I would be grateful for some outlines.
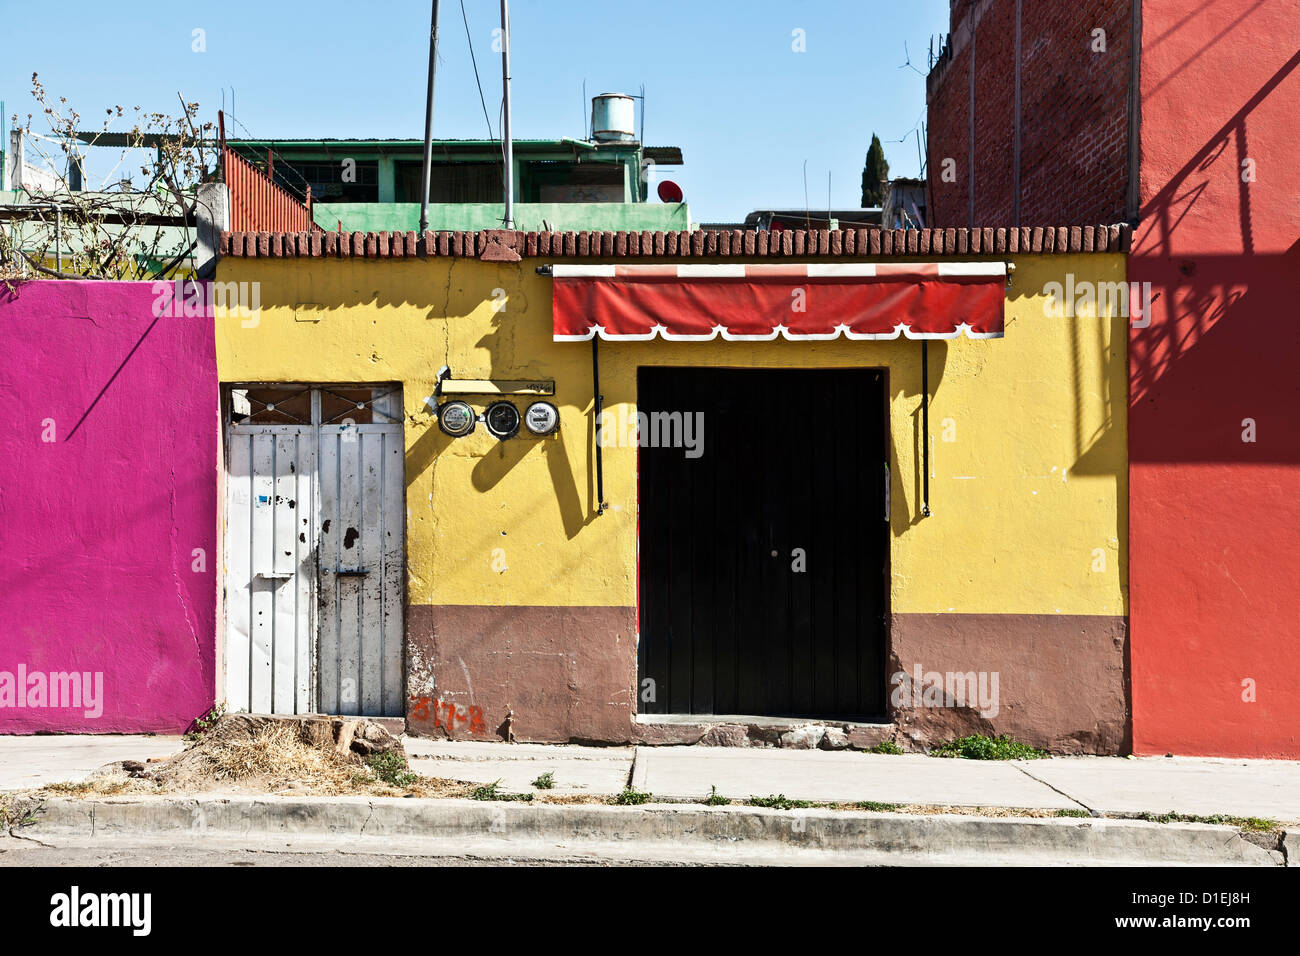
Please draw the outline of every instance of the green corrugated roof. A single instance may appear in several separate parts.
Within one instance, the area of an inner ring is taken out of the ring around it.
[[[240,139],[227,138],[229,145],[250,146],[316,145],[385,146],[423,147],[423,139],[323,138]],[[564,138],[560,139],[513,139],[515,145],[532,145],[556,147],[580,147],[590,149],[597,149],[597,144],[577,139]],[[501,141],[479,139],[434,139],[433,146],[459,146],[498,149]]]
[[[316,146],[328,149],[339,147],[376,147],[423,148],[423,139],[311,138],[244,139],[228,138],[227,143],[233,147],[254,148],[282,148],[286,146]],[[82,142],[105,147],[124,147],[137,145],[146,148],[154,148],[162,141],[176,138],[160,134],[152,133],[135,136],[129,133],[109,133],[90,131],[79,131],[73,135]],[[558,139],[514,139],[514,146],[562,149],[600,150],[638,148],[636,143],[598,143],[566,137]],[[476,139],[434,139],[433,144],[436,149],[495,150],[501,148],[498,140]],[[644,153],[664,164],[681,164],[681,149],[675,146],[645,146]],[[214,145],[214,140],[208,140],[207,145]]]
[[[385,148],[422,149],[424,140],[412,139],[314,138],[238,139],[228,138],[226,142],[234,148],[253,149],[298,147],[317,147],[328,150],[339,148]],[[566,137],[559,139],[514,139],[515,148],[560,149],[577,149],[588,151],[637,149],[640,145],[635,143],[599,143]],[[435,150],[496,151],[501,148],[498,140],[473,139],[434,139],[433,144]],[[677,146],[644,146],[643,153],[657,162],[667,165],[677,165],[683,163],[681,149]]]

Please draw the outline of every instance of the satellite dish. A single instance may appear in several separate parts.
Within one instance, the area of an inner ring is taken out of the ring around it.
[[[666,203],[682,203],[684,195],[679,185],[672,181],[668,180],[663,180],[658,185],[657,190],[659,198]]]

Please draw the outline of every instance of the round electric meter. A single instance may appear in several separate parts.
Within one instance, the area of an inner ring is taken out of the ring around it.
[[[438,409],[438,423],[441,430],[446,434],[452,437],[461,437],[469,434],[475,429],[476,417],[473,410],[465,401],[452,401],[443,404]]]
[[[497,401],[488,406],[484,414],[484,422],[489,432],[501,441],[514,437],[518,432],[521,422],[521,417],[517,408],[511,403],[507,401]]]
[[[538,436],[546,436],[555,432],[559,424],[559,415],[557,407],[548,402],[540,401],[530,404],[524,414],[524,424],[531,433]]]

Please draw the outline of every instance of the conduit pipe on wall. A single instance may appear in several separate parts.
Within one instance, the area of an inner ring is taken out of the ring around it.
[[[599,364],[599,341],[600,337],[598,333],[592,335],[593,405],[593,412],[595,420],[595,451],[597,515],[603,514],[606,506],[603,493],[603,460],[601,440],[601,418],[603,410],[603,397],[600,391]],[[550,265],[541,265],[535,269],[537,275],[549,277],[554,274]]]
[[[930,466],[929,458],[930,450],[929,424],[928,413],[929,394],[928,377],[928,340],[922,338],[921,345],[922,398],[922,430],[923,452],[922,460],[923,472],[923,498],[921,512],[922,516],[927,517],[931,515],[929,503],[930,492],[929,488]]]
[[[595,419],[595,451],[596,471],[597,515],[603,514],[605,506],[603,494],[603,467],[601,433],[601,419],[603,407],[603,397],[600,391],[598,346],[599,340],[599,334],[593,334],[592,341],[593,389],[594,400],[593,407]]]

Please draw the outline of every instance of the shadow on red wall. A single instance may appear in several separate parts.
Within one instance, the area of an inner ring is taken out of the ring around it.
[[[1130,593],[1132,698],[1135,753],[1300,758],[1300,662],[1294,588],[1300,580],[1300,468],[1300,313],[1300,180],[1293,147],[1294,117],[1300,110],[1300,60],[1283,7],[1241,3],[1191,13],[1171,3],[1144,4],[1142,175],[1145,200],[1128,272],[1129,281],[1150,283],[1150,324],[1130,330]],[[1206,130],[1222,107],[1242,104],[1216,129]]]

